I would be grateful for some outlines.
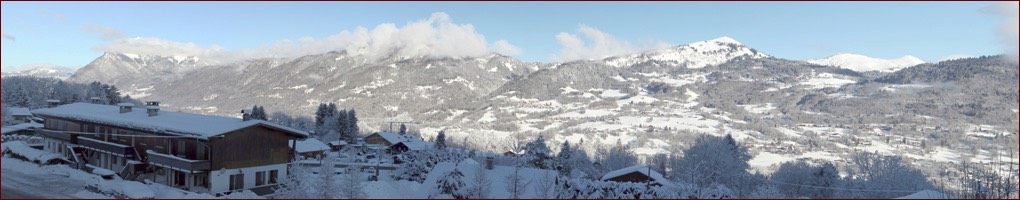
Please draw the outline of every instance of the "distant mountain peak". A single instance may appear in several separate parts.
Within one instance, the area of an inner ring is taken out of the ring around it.
[[[725,36],[717,38],[710,40],[704,42],[708,42],[721,43],[735,44],[742,45],[740,42],[732,38]]]
[[[649,61],[671,62],[683,65],[688,68],[699,68],[724,63],[730,60],[738,57],[747,56],[754,58],[759,58],[770,57],[767,55],[744,45],[732,38],[724,36],[710,40],[696,42],[664,49],[654,50],[642,53],[636,54],[612,57],[605,59],[606,63],[610,65],[619,67],[632,65],[638,63]]]
[[[13,72],[3,72],[1,76],[26,76],[47,77],[51,77],[61,79],[65,79],[69,77],[74,73],[74,69],[69,68],[56,65],[48,64],[35,64],[31,65],[27,65],[22,67],[17,71]]]
[[[894,72],[904,68],[924,63],[924,61],[916,57],[910,55],[906,55],[895,59],[886,59],[874,58],[863,55],[850,53],[842,53],[820,59],[810,60],[806,61],[813,64],[832,66],[849,69],[854,71],[863,72],[869,71],[888,72]]]

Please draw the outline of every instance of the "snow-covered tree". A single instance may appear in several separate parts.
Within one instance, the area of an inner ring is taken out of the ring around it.
[[[492,188],[492,182],[488,178],[486,174],[487,169],[485,169],[484,165],[476,165],[478,166],[475,172],[474,177],[470,180],[465,189],[465,197],[469,199],[480,199],[489,198]]]
[[[574,164],[572,163],[571,156],[574,152],[573,148],[571,148],[569,141],[565,141],[561,146],[560,151],[557,155],[555,160],[557,164],[557,169],[560,175],[569,177],[573,169]]]
[[[466,197],[466,193],[464,190],[466,185],[463,180],[464,174],[455,166],[452,170],[444,174],[437,182],[437,194],[445,194],[453,196],[454,198],[461,199]]]
[[[328,110],[327,104],[323,103],[320,103],[315,113],[315,127],[319,127],[323,125],[327,117],[327,116],[331,114],[331,110]]]
[[[267,120],[267,115],[263,107],[262,106],[254,105],[251,110],[252,111],[251,115],[252,119],[263,120]]]
[[[335,114],[336,116],[336,120],[337,121],[333,122],[337,124],[337,131],[339,135],[339,137],[348,141],[353,141],[354,139],[348,129],[350,121],[350,116],[346,110],[340,110]]]
[[[530,181],[521,176],[520,171],[520,166],[515,166],[514,170],[505,177],[504,182],[506,187],[506,191],[510,194],[510,198],[518,199],[527,189],[530,184]]]
[[[11,112],[10,114],[9,108],[6,103],[2,103],[2,108],[0,108],[0,111],[2,111],[2,123],[0,123],[1,124],[6,126],[12,119]]]
[[[18,107],[24,107],[28,108],[32,106],[31,99],[30,95],[28,91],[22,87],[16,87],[14,91],[15,92],[10,93],[11,95],[5,99],[6,101],[11,102],[12,105]]]
[[[349,138],[355,138],[360,136],[360,129],[358,125],[359,119],[358,119],[356,111],[354,109],[350,109],[352,110],[347,111],[347,121],[346,126],[342,127],[343,128],[344,128]]]
[[[525,148],[526,148],[527,154],[530,159],[530,164],[535,167],[541,169],[548,169],[549,167],[547,163],[546,163],[549,158],[550,151],[548,147],[545,143],[544,136],[540,135],[533,141],[528,143]]]
[[[106,103],[109,105],[115,105],[121,102],[121,95],[118,88],[116,86],[112,85],[108,85],[108,87],[104,87],[107,99]],[[106,86],[105,83],[104,86]]]
[[[600,174],[603,174],[607,172],[624,168],[632,166],[637,164],[638,160],[637,158],[628,147],[622,144],[622,141],[618,140],[615,146],[607,149],[599,149],[599,153],[602,158],[600,161],[603,168]]]
[[[340,189],[348,187],[345,182],[344,187],[340,187],[337,183],[336,171],[333,159],[329,158],[326,158],[321,161],[322,162],[319,168],[319,186],[319,190],[317,196],[323,198],[334,198],[339,197],[337,193]]]
[[[844,194],[844,197],[855,198],[891,198],[901,196],[906,194],[900,194],[880,191],[885,190],[918,191],[925,189],[932,189],[933,187],[924,174],[920,171],[907,165],[900,156],[884,156],[867,152],[858,152],[851,155],[851,162],[847,173],[851,178],[847,183],[849,188],[860,190],[870,190],[868,191],[852,192]]]
[[[276,111],[278,112],[273,112],[272,114],[268,115],[268,121],[281,125],[293,128],[303,129],[302,127],[298,126],[294,123],[294,118],[282,112]]]
[[[338,121],[338,115],[329,115],[323,124],[317,128],[315,132],[318,136],[320,140],[325,141],[332,141],[336,140],[340,138],[339,130],[339,126],[336,122]]]
[[[445,149],[447,146],[446,141],[446,137],[445,130],[440,130],[442,131],[439,131],[436,137],[434,142],[437,149]]]
[[[542,176],[538,178],[535,182],[534,188],[538,196],[535,198],[555,198],[556,194],[556,183],[558,175],[554,173],[552,173],[547,170],[543,170]]]
[[[739,192],[745,191],[749,192],[757,187],[746,183],[751,183],[747,178],[750,174],[746,171],[749,166],[747,162],[751,157],[746,147],[740,145],[729,135],[722,137],[705,134],[700,136],[696,139],[695,144],[683,152],[684,156],[676,160],[671,168],[673,171],[673,177],[682,181],[694,184],[699,187],[704,188],[709,187],[717,183],[736,190]]]
[[[343,177],[341,186],[339,189],[340,197],[347,198],[356,199],[365,198],[368,196],[364,191],[365,186],[364,179],[364,174],[359,167],[350,166],[346,168],[347,176]]]
[[[276,196],[280,198],[320,198],[310,193],[310,191],[314,187],[313,181],[307,179],[309,174],[312,174],[306,168],[296,165],[288,166],[287,175],[280,179],[277,186],[274,187]]]
[[[405,124],[401,123],[400,127],[399,128],[399,134],[401,135],[405,135],[407,132],[407,128]]]

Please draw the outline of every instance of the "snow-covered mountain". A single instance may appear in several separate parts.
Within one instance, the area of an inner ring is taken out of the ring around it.
[[[701,68],[710,65],[715,65],[723,63],[737,57],[746,56],[752,58],[763,58],[769,56],[744,45],[734,39],[727,37],[721,37],[715,39],[677,46],[672,48],[655,50],[642,53],[611,57],[603,60],[605,63],[615,67],[628,66],[644,62],[655,61],[672,63],[677,66],[683,66],[687,68]]]
[[[185,73],[210,64],[197,57],[191,56],[157,56],[107,52],[90,63],[76,71],[72,76],[68,78],[69,81],[80,82],[99,81],[105,83],[129,87],[133,85],[141,84],[155,80],[173,80]]]
[[[12,76],[26,76],[47,77],[51,77],[61,79],[66,79],[74,74],[75,70],[70,68],[53,65],[43,64],[38,65],[31,65],[23,67],[22,70],[13,72],[3,72],[2,75],[3,77]]]
[[[807,60],[807,62],[815,64],[839,67],[861,72],[875,71],[882,72],[894,72],[904,68],[924,63],[924,61],[918,58],[908,55],[894,59],[884,59],[874,58],[862,55],[846,53],[843,53],[820,59]]]
[[[963,119],[988,124],[1015,124],[1015,111],[988,111],[986,102],[1005,102],[991,108],[1015,108],[1015,91],[967,90],[959,94],[975,96],[989,94],[988,99],[968,101],[940,98],[947,95],[929,95],[946,89],[977,88],[936,86],[928,80],[967,80],[975,85],[982,81],[1005,82],[998,79],[959,79],[966,71],[957,70],[934,73],[928,64],[918,65],[878,81],[846,66],[830,66],[773,57],[725,37],[717,39],[598,60],[586,60],[552,64],[522,62],[511,57],[494,54],[468,58],[387,56],[372,58],[340,51],[293,58],[259,59],[227,64],[204,66],[190,62],[171,62],[137,59],[145,56],[106,54],[76,74],[76,78],[95,77],[107,78],[128,94],[143,100],[161,100],[168,110],[229,115],[236,115],[238,110],[258,104],[271,111],[308,117],[321,102],[336,102],[339,107],[357,109],[362,129],[374,132],[385,121],[416,121],[426,139],[445,129],[448,137],[482,146],[507,138],[531,137],[538,133],[545,135],[551,143],[589,141],[585,144],[630,144],[638,155],[651,155],[679,148],[699,134],[733,134],[736,139],[766,146],[784,146],[765,142],[781,140],[803,144],[813,136],[804,132],[825,133],[835,142],[889,133],[876,128],[889,121],[919,124],[944,118]],[[1016,65],[1005,65],[992,58],[956,61],[962,70],[974,65],[989,65],[989,72]],[[826,159],[836,155],[816,150],[800,157]],[[1014,95],[1014,101],[1000,101],[992,94]],[[851,148],[893,152],[877,145]],[[905,116],[903,112],[925,115],[919,122]],[[954,108],[967,105],[968,110],[938,108]],[[1016,83],[1000,83],[1005,89]],[[814,124],[834,125],[820,129]],[[947,78],[925,78],[934,75]]]

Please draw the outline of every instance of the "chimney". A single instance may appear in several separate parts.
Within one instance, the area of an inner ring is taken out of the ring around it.
[[[160,109],[159,103],[161,103],[158,101],[147,101],[145,102],[147,111],[149,117],[158,116],[158,113]]]
[[[119,103],[118,105],[120,109],[120,113],[127,113],[132,111],[132,106],[133,108],[134,104],[128,103]]]
[[[489,170],[492,170],[493,168],[494,157],[492,156],[487,156],[485,162],[485,168]]]
[[[48,108],[53,108],[59,105],[60,104],[60,100],[52,99],[47,99],[46,101],[48,105]]]
[[[242,109],[241,114],[242,112],[242,120],[244,121],[248,121],[252,119],[252,110],[250,109]]]

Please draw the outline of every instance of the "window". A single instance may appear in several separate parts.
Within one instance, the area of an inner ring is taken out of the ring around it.
[[[237,174],[235,175],[231,175],[230,178],[230,190],[239,190],[244,188],[244,174]]]
[[[277,182],[278,174],[278,170],[272,170],[270,171],[269,172],[269,184],[276,184]]]
[[[260,186],[265,184],[265,177],[266,173],[264,171],[260,171],[255,173],[255,186]]]

